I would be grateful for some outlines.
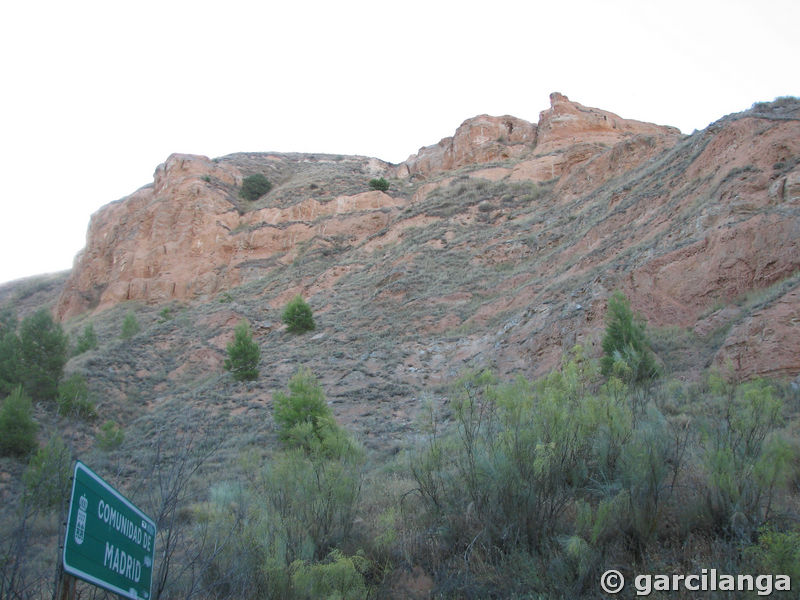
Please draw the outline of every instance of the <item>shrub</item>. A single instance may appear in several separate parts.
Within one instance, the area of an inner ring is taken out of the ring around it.
[[[303,423],[310,426],[317,437],[322,440],[322,430],[333,418],[332,412],[326,401],[325,395],[320,384],[308,368],[304,368],[297,371],[289,381],[289,395],[276,391],[273,401],[273,417],[278,428],[279,436],[284,442],[288,442],[294,435],[296,440],[299,432],[296,428]]]
[[[369,181],[369,185],[372,190],[376,190],[380,191],[385,192],[389,189],[390,183],[382,177],[381,178],[373,179]]]
[[[123,339],[129,339],[135,335],[140,331],[140,326],[133,312],[129,311],[126,315],[123,321],[120,337]]]
[[[224,597],[253,597],[278,600],[316,598],[363,598],[366,559],[359,555],[350,557],[335,551],[339,546],[347,543],[357,511],[361,485],[361,462],[355,454],[334,459],[309,455],[298,449],[279,451],[262,469],[251,463],[242,466],[252,473],[251,484],[239,492],[229,488],[224,495],[213,494],[208,509],[209,525],[201,535],[211,535],[215,542],[207,583],[228,593]],[[257,460],[254,453],[244,459]]]
[[[15,388],[22,383],[21,379],[19,339],[15,331],[11,330],[4,330],[5,333],[0,332],[0,394],[8,394]]]
[[[756,564],[757,569],[762,573],[786,574],[795,582],[800,580],[800,532],[794,531],[781,532],[772,530],[768,528],[761,528],[758,543],[746,549],[746,553]]]
[[[43,309],[24,319],[20,328],[19,347],[20,370],[22,382],[27,392],[35,399],[52,399],[56,397],[58,383],[62,376],[67,359],[68,339],[60,325],[54,322],[49,312]]]
[[[78,355],[90,350],[97,348],[98,342],[93,325],[91,322],[85,326],[82,334],[78,337],[76,341],[75,354]]]
[[[41,508],[51,510],[59,508],[69,491],[70,477],[70,468],[72,461],[72,456],[69,450],[59,436],[53,435],[45,446],[39,449],[31,459],[27,468],[23,475],[23,483],[25,487],[25,500],[32,505]]]
[[[653,378],[660,373],[645,332],[645,322],[639,317],[635,316],[627,299],[621,292],[617,291],[609,298],[606,319],[606,331],[602,341],[604,355],[601,360],[601,369],[603,374],[608,377],[616,370],[624,375],[626,380],[636,383],[640,383]]]
[[[497,385],[490,373],[470,373],[457,381],[449,396],[456,425],[449,435],[437,432],[433,420],[427,448],[412,462],[412,472],[422,497],[438,511],[443,511],[450,522],[448,545],[463,548],[481,529],[483,541],[491,547],[507,551],[539,547],[558,530],[562,513],[566,510],[571,495],[586,482],[592,468],[606,478],[613,474],[614,465],[630,429],[631,418],[623,404],[612,396],[585,397],[581,389],[586,378],[574,359],[559,372],[535,383],[521,380],[509,385]]]
[[[345,556],[338,550],[332,550],[325,563],[309,564],[303,561],[296,561],[291,566],[292,587],[296,598],[334,598],[344,600],[365,600],[369,597],[364,575],[369,567],[369,562],[363,555]]]
[[[315,329],[315,324],[310,306],[306,303],[300,295],[297,295],[287,304],[282,314],[282,322],[286,324],[290,332],[300,334]]]
[[[565,597],[581,597],[592,586],[608,552],[622,544],[641,561],[662,533],[664,508],[671,498],[670,476],[676,474],[683,460],[667,428],[667,421],[650,405],[637,427],[627,385],[614,377],[600,386],[598,368],[576,348],[558,371],[534,382],[520,378],[512,384],[498,384],[489,372],[470,373],[459,379],[448,395],[447,413],[439,415],[432,408],[426,437],[411,459],[411,472],[424,510],[419,511],[420,529],[435,532],[433,544],[442,549],[426,560],[446,562],[450,559],[468,561],[464,585],[475,585],[507,570],[511,556],[536,568],[527,588],[549,597],[555,588]],[[512,597],[524,576],[491,589],[497,597]]]
[[[79,373],[74,373],[68,378],[60,383],[58,389],[58,413],[63,416],[68,416],[72,415],[86,419],[92,419],[96,417],[96,411],[93,403],[89,397],[88,386],[84,376]]]
[[[124,432],[116,422],[112,420],[108,420],[101,427],[96,437],[97,444],[102,450],[109,451],[119,447],[124,440]]]
[[[272,186],[271,182],[262,174],[254,174],[244,178],[240,192],[240,196],[246,200],[253,201],[268,193],[271,190]]]
[[[247,322],[243,320],[236,326],[234,340],[227,345],[228,358],[225,359],[224,368],[232,373],[235,379],[239,381],[250,380],[255,380],[259,374],[258,366],[260,359],[260,347],[253,341],[251,331]]]
[[[713,527],[724,533],[739,536],[750,535],[769,518],[773,500],[795,474],[795,465],[798,459],[796,447],[776,432],[783,422],[783,403],[774,393],[772,386],[764,380],[755,380],[737,385],[726,381],[717,374],[712,373],[709,380],[712,403],[708,430],[712,434],[702,441],[707,448],[705,458],[706,482],[705,500],[707,513]]]
[[[10,306],[4,306],[0,311],[0,337],[6,333],[15,331],[18,323],[17,322],[16,314]]]
[[[336,546],[346,541],[356,515],[361,486],[361,457],[357,452],[334,458],[310,455],[300,450],[287,450],[276,455],[264,472],[263,491],[269,507],[267,511],[284,515],[282,522],[273,524],[283,531],[280,535],[295,545],[290,560],[301,559],[323,558]]]
[[[19,385],[3,402],[0,412],[0,454],[5,455],[26,456],[36,447],[36,432],[38,428],[32,417],[32,407],[30,399],[23,392]]]

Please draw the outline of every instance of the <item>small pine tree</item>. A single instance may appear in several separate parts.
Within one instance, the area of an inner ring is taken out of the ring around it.
[[[140,330],[140,326],[133,312],[128,312],[123,321],[120,337],[123,339],[128,339],[137,334]]]
[[[10,305],[0,309],[0,336],[2,336],[9,332],[15,332],[17,325],[17,320],[16,315]]]
[[[298,334],[315,329],[315,324],[310,306],[306,303],[300,295],[297,295],[287,304],[282,314],[282,322],[286,324],[289,331]]]
[[[3,401],[0,411],[0,455],[27,456],[36,446],[36,432],[38,427],[33,419],[31,400],[23,392],[20,385]]]
[[[627,373],[627,379],[634,383],[640,383],[656,377],[660,372],[646,336],[644,320],[634,315],[629,302],[622,292],[616,290],[609,299],[606,320],[606,331],[602,341],[604,355],[601,359],[601,372],[607,377],[616,371]]]
[[[283,442],[292,445],[306,445],[302,439],[306,433],[310,433],[319,440],[326,436],[328,426],[333,424],[333,414],[327,403],[323,389],[316,378],[308,368],[302,368],[293,375],[288,384],[289,390],[289,395],[282,392],[276,392],[273,401],[273,417],[279,431],[279,437]],[[311,432],[303,432],[301,425],[310,427]]]
[[[262,174],[254,174],[243,179],[242,187],[240,191],[240,197],[250,201],[253,201],[266,194],[271,190],[272,186],[271,182]]]
[[[89,322],[85,327],[82,334],[78,337],[76,341],[75,354],[78,355],[96,348],[98,344],[97,338],[93,327],[93,323]]]
[[[22,383],[21,376],[19,343],[19,339],[15,331],[13,329],[0,332],[0,395],[9,394],[16,387]]]
[[[54,322],[49,312],[43,309],[24,319],[20,327],[19,344],[20,374],[26,392],[36,399],[54,399],[57,394],[58,383],[62,376],[68,353],[68,338],[64,333],[60,324]]]
[[[109,451],[117,448],[124,442],[124,431],[114,420],[108,420],[101,427],[96,437],[97,444],[102,450]]]
[[[384,178],[383,177],[379,178],[370,180],[369,184],[371,189],[380,191],[385,192],[389,189],[390,183]]]
[[[228,357],[224,363],[225,369],[231,372],[236,380],[240,381],[249,380],[255,380],[259,374],[258,366],[260,359],[260,348],[253,340],[251,331],[247,322],[243,320],[236,326],[234,340],[227,347]]]
[[[58,411],[61,416],[76,416],[88,420],[94,419],[97,415],[94,405],[89,396],[88,386],[85,377],[79,373],[73,373],[72,375],[60,383],[58,387],[59,392],[58,397]]]
[[[27,468],[23,475],[23,482],[25,487],[24,498],[26,502],[46,510],[53,510],[58,509],[65,497],[69,493],[70,471],[72,460],[71,452],[59,436],[53,435],[45,446],[39,449],[31,458]]]

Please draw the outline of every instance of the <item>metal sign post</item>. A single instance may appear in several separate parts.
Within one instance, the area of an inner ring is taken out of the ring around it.
[[[150,600],[154,559],[155,523],[137,507],[79,460],[75,467],[63,555],[63,564],[65,572],[132,600]]]

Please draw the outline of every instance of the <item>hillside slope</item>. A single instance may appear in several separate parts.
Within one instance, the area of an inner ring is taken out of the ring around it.
[[[312,155],[242,154],[212,159],[175,154],[156,170],[154,183],[93,215],[86,248],[78,258],[55,311],[63,319],[133,300],[153,303],[193,301],[205,303],[225,291],[261,309],[230,316],[274,321],[278,310],[293,294],[303,294],[321,316],[342,327],[343,332],[321,330],[335,344],[354,332],[404,349],[390,362],[416,369],[413,382],[446,379],[467,362],[494,364],[503,371],[546,372],[577,342],[595,346],[608,294],[619,287],[654,327],[679,327],[705,339],[714,332],[716,363],[732,362],[742,375],[795,375],[800,369],[794,276],[800,264],[798,202],[800,195],[800,108],[794,99],[759,105],[686,137],[671,128],[625,120],[554,94],[536,126],[512,117],[479,117],[466,121],[453,137],[423,149],[398,166],[367,158]],[[250,204],[236,197],[243,175],[263,173],[276,185],[267,195]],[[367,180],[382,175],[393,181],[388,193],[369,191]],[[753,294],[769,287],[769,302],[754,306]]]

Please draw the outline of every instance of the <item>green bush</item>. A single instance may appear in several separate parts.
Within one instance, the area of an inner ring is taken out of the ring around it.
[[[21,375],[20,354],[19,339],[16,333],[13,329],[4,329],[5,333],[0,333],[0,395],[8,394],[22,383]]]
[[[602,341],[603,355],[601,362],[602,373],[607,377],[612,375],[616,369],[629,382],[640,383],[658,376],[659,370],[646,335],[644,320],[634,315],[627,298],[618,290],[609,298],[606,319],[606,331]]]
[[[724,534],[739,537],[751,536],[770,516],[770,511],[774,500],[796,474],[796,465],[800,460],[796,445],[780,436],[777,429],[783,424],[783,404],[767,381],[758,379],[740,384],[729,382],[716,373],[712,373],[709,379],[711,401],[704,439],[705,499],[706,515],[711,526]]]
[[[62,376],[64,367],[67,361],[68,339],[64,333],[60,324],[55,323],[47,310],[41,310],[22,320],[19,337],[19,359],[21,377],[24,388],[34,399],[47,400],[56,398],[58,390],[58,383]]]
[[[636,421],[630,398],[631,389],[615,376],[603,385],[598,367],[576,348],[558,371],[536,381],[522,380],[500,385],[489,372],[469,373],[458,380],[448,394],[447,414],[438,414],[434,408],[425,422],[428,433],[411,459],[411,471],[421,503],[416,528],[434,532],[438,553],[426,559],[445,563],[469,557],[470,567],[460,574],[462,587],[485,585],[508,569],[512,557],[532,571],[528,575],[483,589],[484,596],[510,597],[519,593],[518,582],[545,596],[581,597],[593,589],[607,553],[623,544],[635,560],[643,560],[661,538],[666,507],[672,498],[672,476],[677,474],[683,461],[678,440],[671,435],[668,423],[652,404]]]
[[[0,454],[4,455],[25,456],[31,452],[36,446],[36,432],[38,428],[32,416],[32,407],[30,399],[23,393],[22,388],[18,386],[3,402],[0,411]]]
[[[258,366],[261,354],[260,347],[253,340],[251,331],[248,324],[245,320],[241,320],[236,326],[234,340],[227,347],[228,358],[225,359],[224,368],[232,373],[236,381],[254,380],[258,378],[259,373]]]
[[[262,174],[255,174],[245,177],[243,180],[242,187],[239,195],[246,200],[253,201],[268,193],[271,190],[272,186],[271,182]]]
[[[107,420],[101,427],[96,437],[97,444],[102,450],[109,451],[118,448],[124,442],[124,432],[120,426],[113,420]]]
[[[89,397],[88,386],[84,376],[79,373],[74,373],[68,378],[60,383],[58,389],[58,411],[61,416],[75,416],[89,420],[97,417],[94,404]]]
[[[72,457],[71,453],[59,436],[55,435],[31,457],[29,464],[23,475],[23,482],[25,489],[25,499],[30,505],[49,510],[59,509],[69,492]]]
[[[75,354],[78,355],[90,350],[97,348],[98,342],[93,325],[90,321],[85,327],[81,335],[79,335],[76,341]]]
[[[120,337],[126,340],[131,338],[140,331],[140,326],[133,312],[129,311],[124,318],[121,329]]]
[[[333,550],[324,563],[310,564],[306,561],[296,561],[290,566],[293,592],[293,597],[299,599],[310,598],[348,600],[367,600],[368,592],[364,577],[369,567],[369,561],[362,555],[346,556],[338,550]]]
[[[15,331],[18,324],[15,311],[8,305],[0,309],[0,336],[5,335],[6,333]]]
[[[372,190],[376,190],[380,191],[385,192],[390,188],[390,184],[385,178],[381,177],[382,178],[373,179],[369,181],[369,185]]]
[[[322,439],[325,427],[333,421],[332,411],[328,405],[321,385],[308,368],[302,368],[293,375],[288,384],[289,390],[289,395],[282,392],[275,392],[273,399],[273,417],[277,426],[280,439],[285,442],[289,442],[293,439],[299,443],[298,437],[305,432],[297,426],[304,424],[310,426],[313,433],[318,439]]]
[[[282,321],[287,327],[290,332],[300,334],[315,329],[315,324],[310,306],[306,303],[299,294],[291,300],[287,304],[282,314]]]
[[[334,459],[311,456],[297,449],[278,452],[262,469],[250,463],[245,467],[253,475],[250,486],[237,490],[231,485],[223,494],[213,493],[207,510],[207,524],[198,524],[201,536],[215,540],[206,584],[228,594],[222,597],[249,597],[279,600],[316,598],[361,597],[349,595],[363,590],[366,560],[358,555],[351,557],[337,553],[338,546],[348,543],[357,510],[361,484],[361,463],[349,457]],[[212,492],[220,491],[218,485]]]
[[[757,572],[788,575],[793,582],[800,581],[800,532],[794,531],[781,532],[766,528],[762,528],[759,533],[758,544],[748,548],[746,553],[755,564]]]

